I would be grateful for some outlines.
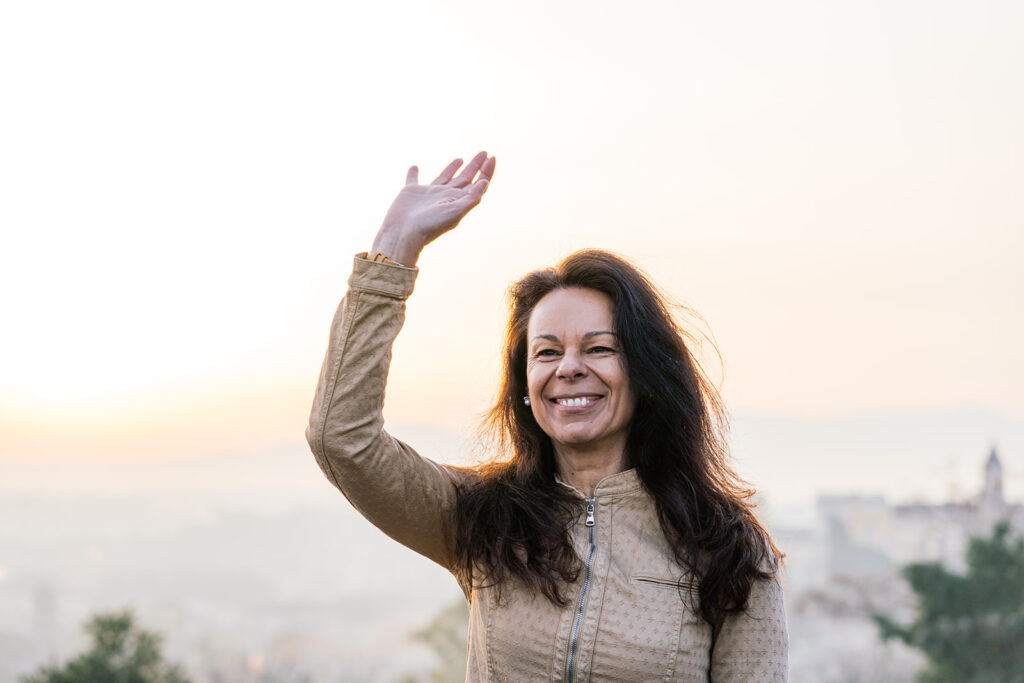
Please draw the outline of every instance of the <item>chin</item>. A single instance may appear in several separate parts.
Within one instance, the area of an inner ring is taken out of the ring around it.
[[[598,446],[604,439],[600,436],[588,433],[570,433],[568,434],[561,434],[556,440],[564,444],[576,447],[584,447],[588,445]]]

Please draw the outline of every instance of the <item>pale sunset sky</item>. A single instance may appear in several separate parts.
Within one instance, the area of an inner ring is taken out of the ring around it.
[[[817,417],[934,411],[969,406],[1024,420],[1024,40],[1021,2],[516,2],[99,2],[6,3],[0,10],[0,314],[0,459],[74,460],[187,456],[300,441],[331,322],[355,253],[366,250],[410,163],[429,181],[452,158],[485,149],[499,158],[495,179],[482,204],[453,232],[427,248],[393,364],[386,414],[390,423],[470,430],[496,386],[507,286],[515,277],[585,246],[612,249],[636,261],[670,294],[702,314],[724,357],[723,393],[732,412]]]

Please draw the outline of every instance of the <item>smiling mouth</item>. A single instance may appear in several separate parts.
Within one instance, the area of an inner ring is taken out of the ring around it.
[[[586,407],[603,397],[597,395],[588,396],[565,398],[551,398],[551,402],[564,407],[574,408],[579,408]]]

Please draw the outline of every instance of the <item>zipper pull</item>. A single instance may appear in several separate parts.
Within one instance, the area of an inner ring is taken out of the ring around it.
[[[586,527],[591,527],[595,526],[595,519],[594,515],[595,511],[595,499],[586,499],[586,507],[587,515],[585,523]]]

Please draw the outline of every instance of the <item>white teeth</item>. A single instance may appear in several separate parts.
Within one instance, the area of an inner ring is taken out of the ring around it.
[[[558,404],[568,407],[584,407],[588,405],[590,401],[590,399],[586,397],[577,398],[559,399]]]

